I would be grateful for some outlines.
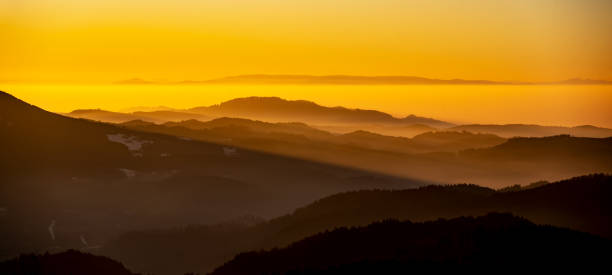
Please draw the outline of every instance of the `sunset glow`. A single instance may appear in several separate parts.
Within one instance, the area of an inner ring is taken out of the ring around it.
[[[50,111],[63,113],[78,109],[93,109],[98,108],[115,111],[120,111],[131,107],[144,106],[163,106],[180,109],[217,104],[234,98],[253,96],[273,96],[293,100],[309,100],[327,106],[342,106],[351,108],[372,109],[384,111],[399,117],[413,114],[447,120],[459,123],[519,123],[572,126],[583,125],[595,125],[612,128],[612,111],[609,107],[612,100],[612,85],[536,85],[532,86],[496,85],[396,85],[385,86],[351,85],[330,86],[320,85],[310,86],[288,85],[69,85],[50,84],[24,85],[2,85],[7,90],[27,101]]]
[[[551,81],[578,77],[612,80],[612,36],[608,34],[612,24],[612,2],[603,0],[544,0],[494,1],[480,0],[460,1],[342,0],[330,1],[320,0],[294,1],[206,0],[147,1],[143,0],[19,0],[0,2],[0,80],[34,82],[105,83],[133,77],[167,80],[202,80],[222,76],[253,73],[387,75],[413,75],[427,77],[527,81]]]
[[[0,274],[25,275],[167,275],[186,274],[232,275],[421,274],[561,273],[596,274],[609,268],[612,231],[612,0],[0,0],[0,237]]]

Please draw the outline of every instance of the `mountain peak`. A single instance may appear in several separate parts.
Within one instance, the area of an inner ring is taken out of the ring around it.
[[[311,101],[303,100],[288,100],[278,97],[259,97],[253,96],[251,97],[237,98],[223,102],[219,104],[206,107],[196,107],[188,110],[190,111],[211,116],[222,116],[237,117],[268,121],[299,121],[317,124],[386,124],[403,125],[422,124],[434,127],[449,127],[454,125],[450,123],[429,118],[420,117],[413,115],[403,118],[397,118],[387,113],[375,110],[359,109],[360,108],[351,109],[339,106],[333,107],[323,106]]]

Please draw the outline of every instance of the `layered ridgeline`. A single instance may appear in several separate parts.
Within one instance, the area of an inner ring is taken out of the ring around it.
[[[389,114],[374,110],[352,109],[341,107],[328,107],[319,105],[313,102],[302,100],[289,101],[276,97],[249,97],[247,98],[238,98],[215,105],[197,107],[184,110],[169,110],[143,111],[127,113],[113,112],[101,110],[76,110],[66,114],[71,117],[84,118],[101,121],[117,123],[132,120],[140,120],[156,123],[194,119],[229,117],[253,119],[274,122],[301,122],[311,124],[316,128],[338,132],[349,132],[359,130],[369,130],[391,135],[410,136],[440,128],[447,128],[455,125],[443,121],[412,115],[401,118],[397,118]]]
[[[298,121],[313,124],[345,125],[358,124],[407,125],[421,124],[433,127],[450,127],[454,124],[438,120],[411,115],[403,118],[398,118],[386,113],[374,110],[352,109],[341,107],[328,107],[319,105],[313,102],[302,100],[291,101],[275,97],[249,97],[247,98],[239,98],[224,102],[218,105],[214,105],[206,107],[197,107],[188,110],[195,113],[231,117],[248,118],[269,121]]]
[[[141,121],[130,121],[120,125],[130,129],[178,136],[237,147],[363,169],[399,176],[441,182],[453,183],[468,182],[497,188],[519,182],[530,182],[542,179],[555,180],[591,173],[606,172],[612,173],[612,138],[586,138],[567,136],[556,136],[540,138],[514,138],[509,140],[490,134],[475,134],[468,132],[455,132],[449,131],[424,133],[411,138],[386,136],[364,131],[360,131],[339,135],[316,129],[302,123],[275,123],[233,118],[222,118],[204,122],[194,120],[157,124]]]
[[[115,123],[121,123],[134,120],[140,120],[149,122],[160,123],[171,121],[178,121],[195,119],[200,120],[210,120],[211,117],[203,115],[187,112],[176,110],[159,110],[145,111],[123,112],[115,112],[98,109],[78,109],[64,115],[66,115],[75,118],[83,118],[97,121]]]
[[[478,216],[493,212],[509,212],[526,218],[538,224],[548,224],[591,233],[610,239],[612,235],[612,203],[609,199],[612,194],[612,176],[600,175],[590,175],[553,183],[541,182],[526,186],[516,186],[499,191],[474,185],[430,186],[412,190],[367,190],[337,194],[317,201],[290,214],[264,222],[255,222],[251,219],[241,220],[215,225],[196,225],[168,230],[152,230],[133,232],[121,236],[103,249],[104,254],[121,261],[134,270],[147,273],[154,272],[161,275],[178,273],[188,271],[203,274],[231,259],[238,253],[251,250],[271,249],[275,247],[284,247],[294,242],[312,235],[339,227],[365,226],[374,222],[387,219],[408,220],[418,222],[463,216]]]
[[[524,219],[507,214],[491,214],[477,218],[459,218],[421,223],[403,222],[388,220],[357,228],[340,228],[312,236],[280,249],[242,253],[210,274],[213,275],[308,274],[435,274],[450,273],[489,274],[493,273],[512,274],[528,271],[533,272],[557,272],[598,273],[608,268],[609,258],[612,241],[584,233],[548,226],[538,226]]]
[[[365,131],[357,131],[344,134],[334,134],[311,127],[306,124],[297,122],[285,123],[274,123],[245,119],[224,117],[205,122],[194,120],[156,124],[139,120],[130,121],[119,124],[125,127],[145,131],[162,133],[210,141],[212,142],[251,147],[255,149],[265,149],[264,143],[280,145],[284,143],[305,143],[309,141],[323,145],[351,147],[351,148],[404,153],[456,152],[461,150],[488,147],[499,145],[507,140],[491,134],[473,134],[469,132],[456,132],[452,131],[430,132],[418,135],[412,138],[387,136]],[[260,142],[262,148],[256,148]]]
[[[558,135],[569,135],[581,137],[594,137],[599,138],[612,137],[612,129],[598,127],[590,125],[585,125],[572,127],[554,126],[547,126],[524,124],[505,124],[501,125],[487,124],[471,124],[467,125],[461,125],[449,128],[448,130],[459,131],[467,131],[475,133],[488,133],[497,135],[503,137],[542,137]]]
[[[425,182],[388,176],[380,174],[205,142],[192,140],[188,138],[136,131],[112,125],[81,119],[75,119],[48,112],[19,100],[6,93],[0,93],[0,189],[0,233],[4,236],[0,251],[0,259],[22,252],[55,251],[71,248],[96,249],[112,236],[128,230],[163,227],[192,223],[213,223],[249,214],[264,217],[278,216],[321,197],[342,191],[373,188],[412,188]]]
[[[299,122],[306,123],[315,128],[341,134],[362,130],[386,135],[411,137],[420,134],[437,130],[464,131],[493,134],[506,138],[519,136],[528,137],[539,137],[557,135],[567,135],[599,138],[612,136],[612,129],[602,128],[588,125],[573,127],[547,126],[518,124],[496,125],[454,125],[448,122],[412,115],[402,118],[396,118],[389,114],[374,110],[349,109],[342,107],[330,107],[322,106],[312,102],[303,100],[290,101],[275,97],[249,97],[230,100],[217,105],[199,107],[183,110],[147,110],[123,113],[100,110],[76,110],[65,115],[74,117],[116,123],[138,120],[157,123],[195,119],[200,120],[207,120],[223,117],[243,118],[273,122]]]

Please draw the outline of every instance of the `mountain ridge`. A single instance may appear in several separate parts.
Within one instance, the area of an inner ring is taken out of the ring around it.
[[[519,136],[530,137],[540,137],[567,134],[580,137],[597,137],[602,138],[612,136],[612,129],[588,125],[583,125],[568,127],[531,124],[468,124],[456,125],[452,123],[431,118],[410,115],[403,117],[395,117],[387,113],[375,110],[359,109],[352,109],[338,106],[334,107],[323,106],[311,101],[301,100],[286,100],[279,97],[254,97],[237,98],[208,106],[200,106],[182,110],[144,111],[128,113],[114,112],[96,109],[85,110],[78,109],[66,114],[72,117],[85,118],[116,123],[126,122],[132,120],[141,120],[158,123],[163,123],[169,121],[179,121],[192,119],[207,120],[223,117],[241,118],[271,122],[300,122],[319,129],[337,133],[348,133],[361,130],[392,136],[403,136],[410,137],[430,131],[442,130],[465,131],[476,133],[493,134],[506,138]]]
[[[113,82],[116,84],[123,84],[128,85],[139,84],[148,85],[152,84],[173,85],[200,85],[223,84],[249,84],[272,85],[612,85],[612,81],[606,80],[583,78],[573,78],[556,81],[543,81],[539,82],[517,81],[472,80],[468,79],[441,79],[413,76],[398,75],[374,76],[352,75],[317,75],[295,74],[246,74],[242,75],[229,76],[200,81],[192,80],[156,82],[135,78]]]

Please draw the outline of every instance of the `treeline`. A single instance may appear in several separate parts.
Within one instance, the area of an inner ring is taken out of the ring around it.
[[[191,271],[203,274],[229,260],[239,252],[282,247],[314,234],[339,227],[352,226],[364,226],[374,222],[389,219],[408,220],[416,222],[464,216],[478,216],[493,212],[507,212],[524,217],[538,224],[549,224],[592,233],[608,238],[612,238],[612,186],[612,175],[594,174],[512,192],[506,190],[499,191],[474,185],[430,186],[409,190],[378,190],[347,192],[324,198],[284,216],[252,226],[192,226],[181,229],[133,232],[122,236],[106,247],[105,254],[129,264],[140,272],[154,272],[158,274],[174,274],[178,272]]]
[[[507,214],[494,214],[476,218],[464,217],[447,220],[442,219],[424,223],[400,222],[396,220],[388,220],[372,224],[366,227],[342,228],[317,234],[282,249],[242,253],[229,262],[215,270],[211,275],[303,274],[408,274],[469,273],[481,274],[523,272],[577,272],[582,273],[599,272],[609,268],[611,241],[587,234],[549,226],[538,226],[524,219]]]

